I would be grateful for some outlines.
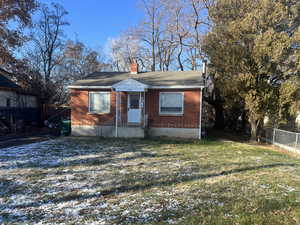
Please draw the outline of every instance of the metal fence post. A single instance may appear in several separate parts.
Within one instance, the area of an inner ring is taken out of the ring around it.
[[[300,133],[293,132],[277,129],[273,128],[273,144],[280,147],[293,152],[300,154]]]

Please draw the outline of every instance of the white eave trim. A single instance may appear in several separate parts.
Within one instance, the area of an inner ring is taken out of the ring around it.
[[[200,85],[196,86],[182,85],[174,85],[172,86],[150,86],[149,89],[195,89],[204,88],[205,86]]]
[[[71,86],[73,85],[67,87],[70,89],[110,89],[113,87],[111,86]]]
[[[146,88],[151,89],[197,89],[201,88],[202,89],[206,87],[202,85],[195,86],[181,85],[174,85],[172,86],[149,86]],[[110,89],[113,87],[111,86],[68,86],[69,89]]]

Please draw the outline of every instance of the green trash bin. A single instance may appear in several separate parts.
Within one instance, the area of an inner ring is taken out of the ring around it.
[[[71,121],[69,120],[62,120],[60,124],[60,132],[62,136],[67,136],[71,134]]]

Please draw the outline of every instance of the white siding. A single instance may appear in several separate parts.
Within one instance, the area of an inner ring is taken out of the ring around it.
[[[11,103],[11,107],[16,107],[17,105],[17,95],[16,93],[12,91],[8,91],[0,90],[0,107],[6,107],[6,103],[8,98],[9,98]]]
[[[17,94],[16,92],[4,90],[0,90],[0,107],[6,107],[7,101],[7,99],[10,99],[10,106],[13,107],[17,107],[34,108],[38,106],[37,100],[36,96],[26,95],[21,94]]]

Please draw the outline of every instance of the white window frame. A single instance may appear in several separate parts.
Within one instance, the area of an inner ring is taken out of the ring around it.
[[[159,115],[164,115],[168,116],[166,115],[173,116],[182,116],[184,113],[184,105],[185,99],[184,92],[160,92],[159,95]],[[177,113],[178,112],[161,112],[161,95],[164,94],[181,94],[182,96],[182,103],[181,108],[182,106],[182,111]]]
[[[89,97],[88,104],[88,112],[91,114],[109,114],[111,111],[111,92],[105,91],[107,92],[103,91],[89,91],[88,94],[88,99]],[[91,94],[109,94],[109,109],[106,111],[101,112],[95,111],[91,111]]]

